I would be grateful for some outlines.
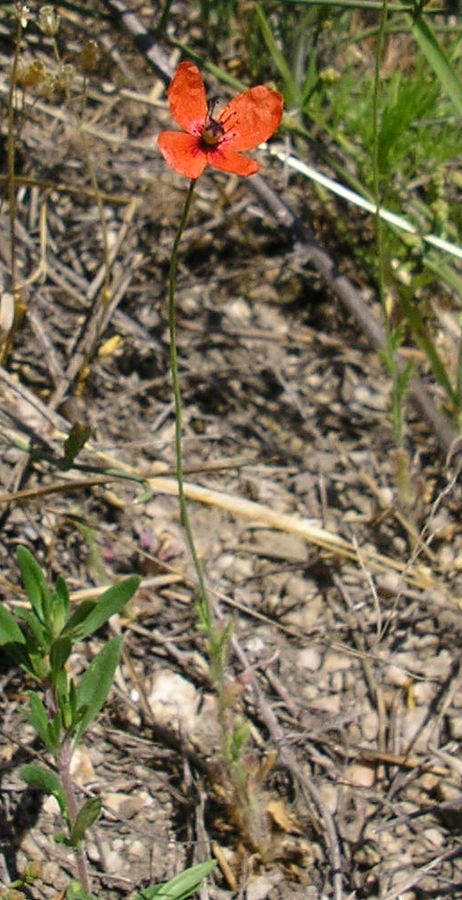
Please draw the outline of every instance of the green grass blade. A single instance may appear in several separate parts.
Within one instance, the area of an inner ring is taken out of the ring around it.
[[[462,89],[461,80],[441,46],[435,34],[426,20],[418,16],[414,21],[410,21],[413,34],[419,46],[440,82],[445,91],[460,115],[462,115]]]
[[[448,398],[455,408],[457,408],[458,402],[457,392],[454,389],[449,379],[447,371],[434,343],[430,337],[428,331],[422,318],[411,299],[407,296],[405,290],[400,291],[400,304],[412,330],[413,335],[423,350],[430,365],[437,381],[445,391]]]
[[[285,97],[288,105],[299,105],[300,97],[300,93],[292,73],[283,54],[279,48],[274,38],[270,24],[261,6],[256,3],[255,10],[256,17],[263,37],[274,64],[278,71],[285,88]]]

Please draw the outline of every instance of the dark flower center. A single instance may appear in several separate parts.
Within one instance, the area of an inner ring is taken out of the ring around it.
[[[225,133],[225,129],[222,123],[215,119],[209,116],[206,121],[203,127],[200,138],[201,142],[205,149],[212,147],[216,147],[222,139]]]

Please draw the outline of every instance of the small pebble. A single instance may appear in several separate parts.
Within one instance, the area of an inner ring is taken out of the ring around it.
[[[316,698],[313,705],[321,712],[327,713],[333,715],[339,715],[341,704],[341,697],[337,693],[332,695],[322,696]]]
[[[346,768],[346,779],[349,784],[356,787],[370,788],[375,784],[376,776],[374,767],[359,763],[354,763]]]
[[[422,681],[420,682],[416,682],[413,686],[413,698],[418,705],[422,705],[429,706],[435,694],[435,685],[429,682]]]
[[[343,672],[339,671],[335,671],[332,675],[330,684],[331,690],[337,693],[341,693],[343,691],[344,685]]]
[[[409,675],[399,666],[393,664],[386,667],[384,673],[384,681],[386,684],[398,687],[406,686],[409,682]]]
[[[308,670],[309,671],[317,671],[321,667],[322,661],[322,655],[318,649],[312,647],[300,650],[297,657],[297,661],[299,668]]]
[[[432,845],[438,847],[442,847],[445,842],[445,835],[441,831],[436,828],[429,828],[424,831],[424,836],[427,841]]]
[[[336,813],[338,804],[338,788],[332,783],[326,781],[318,786],[319,793],[329,812],[333,815]]]
[[[450,737],[455,740],[459,740],[462,736],[462,716],[454,716],[449,718],[448,722],[448,726]]]
[[[324,664],[324,671],[329,673],[349,669],[352,664],[352,659],[350,656],[334,651],[330,651],[326,653]]]
[[[371,742],[376,740],[379,728],[379,718],[377,712],[374,710],[369,710],[361,719],[361,726],[364,739]]]

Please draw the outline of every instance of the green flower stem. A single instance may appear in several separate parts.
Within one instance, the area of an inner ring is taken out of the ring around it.
[[[206,586],[202,566],[197,553],[191,524],[188,511],[184,487],[184,469],[182,443],[182,402],[179,381],[175,298],[177,263],[179,245],[186,225],[196,181],[191,179],[178,229],[174,241],[170,258],[168,285],[168,311],[170,346],[170,363],[174,398],[175,418],[175,436],[176,474],[178,486],[181,519],[198,582],[199,590],[198,607],[199,625],[207,633],[213,662],[213,653],[215,630],[213,613]]]

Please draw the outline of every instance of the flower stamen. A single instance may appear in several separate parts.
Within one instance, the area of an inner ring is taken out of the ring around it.
[[[225,129],[222,123],[215,119],[209,116],[206,121],[202,130],[200,138],[201,142],[206,148],[215,147],[219,145],[225,133]]]

